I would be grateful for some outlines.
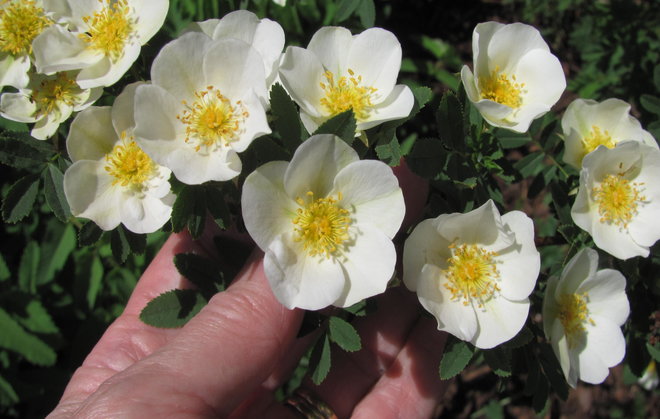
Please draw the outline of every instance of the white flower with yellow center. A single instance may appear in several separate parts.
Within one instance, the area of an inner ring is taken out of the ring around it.
[[[51,0],[61,22],[66,23],[68,28],[58,25],[52,25],[35,38],[33,45],[35,64],[38,72],[48,74],[61,71],[79,69],[77,83],[84,88],[112,85],[121,78],[139,56],[141,47],[160,29],[166,16],[169,4],[168,0]]]
[[[126,87],[116,99],[112,107],[91,107],[80,113],[72,122],[67,140],[67,149],[73,163],[64,174],[64,192],[74,216],[90,219],[104,230],[112,230],[121,223],[129,230],[135,233],[148,233],[156,231],[169,220],[175,196],[170,192],[170,170],[155,163],[136,143],[132,133],[134,125],[133,114],[136,83]]]
[[[238,154],[246,149],[255,138],[270,132],[267,122],[262,100],[266,102],[267,92],[262,61],[258,53],[245,42],[235,39],[223,39],[215,41],[203,33],[191,32],[164,46],[152,64],[152,84],[138,87],[136,98],[136,127],[135,134],[139,144],[156,162],[170,168],[179,180],[188,184],[200,184],[210,180],[223,181],[231,179],[239,174],[242,166]]]
[[[31,64],[30,57],[32,50],[32,41],[43,31],[53,23],[41,0],[1,0],[0,5],[0,88],[7,85],[17,88],[25,87],[29,80],[28,73]]]
[[[52,136],[57,130],[60,124],[69,118],[74,111],[80,111],[92,105],[102,94],[102,88],[82,89],[75,82],[76,72],[61,72],[53,75],[31,74],[28,86],[15,93],[5,93],[0,96],[0,115],[8,119],[16,121],[35,124],[31,132],[32,136],[40,140],[44,140]]]
[[[620,328],[629,315],[629,304],[625,293],[626,281],[620,272],[610,269],[598,270],[598,253],[592,249],[585,248],[577,253],[567,264],[558,280],[555,276],[549,279],[544,298],[543,309],[543,323],[545,335],[549,339],[562,368],[567,381],[572,387],[576,386],[578,378],[588,383],[598,384],[604,381],[609,372],[608,368],[619,364],[625,355],[625,340]]]
[[[474,29],[472,41],[474,73],[466,66],[462,67],[461,78],[468,97],[488,123],[494,126],[507,128],[519,132],[527,131],[532,121],[546,113],[558,101],[566,86],[565,77],[559,60],[553,55],[537,30],[531,26],[519,23],[505,25],[497,22],[479,23]]]
[[[436,317],[439,330],[445,331],[480,348],[488,349],[507,341],[518,333],[526,321],[530,304],[528,297],[534,288],[540,268],[540,256],[534,245],[534,228],[531,218],[519,211],[513,211],[501,216],[491,199],[485,205],[467,213],[443,214],[434,219],[424,220],[415,228],[405,243],[403,258],[403,280],[408,289],[417,293],[421,305]]]
[[[340,139],[332,135],[315,135],[299,146],[290,162],[274,161],[261,166],[247,177],[243,186],[241,204],[246,229],[259,247],[265,252],[264,267],[266,276],[277,299],[287,308],[320,309],[330,305],[346,307],[384,291],[394,272],[396,254],[392,241],[402,222],[405,210],[402,192],[392,171],[385,163],[372,160],[360,161],[356,152]]]
[[[593,151],[600,145],[613,148],[617,143],[628,140],[638,141],[658,149],[658,144],[650,133],[644,130],[638,120],[630,115],[630,104],[618,99],[608,99],[602,102],[597,102],[593,100],[576,99],[566,109],[561,121],[565,144],[564,161],[579,170],[581,167],[584,156]]]
[[[190,25],[189,30],[203,32],[215,40],[226,38],[234,38],[242,40],[252,46],[262,56],[267,86],[271,86],[275,81],[277,76],[279,63],[285,41],[285,36],[282,27],[276,22],[266,18],[260,19],[252,12],[245,10],[237,10],[226,15],[220,19],[212,19],[202,22],[196,22]]]
[[[584,157],[580,174],[580,184],[577,196],[571,212],[575,224],[590,234],[598,247],[616,257],[623,260],[636,256],[649,256],[649,248],[660,238],[660,188],[657,181],[660,177],[660,152],[657,148],[635,141],[625,141],[610,149],[602,145]]]
[[[406,85],[395,85],[401,63],[401,47],[396,37],[389,31],[379,28],[372,28],[353,36],[348,29],[340,27],[323,27],[315,33],[306,49],[298,47],[288,47],[284,55],[280,68],[280,77],[286,89],[301,109],[301,118],[307,130],[312,133],[325,121],[342,112],[352,109],[357,121],[357,132],[365,130],[387,121],[407,117],[415,101],[411,91]]]

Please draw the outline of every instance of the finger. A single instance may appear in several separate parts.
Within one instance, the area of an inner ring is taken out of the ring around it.
[[[158,412],[185,412],[191,415],[226,416],[271,374],[293,342],[302,318],[302,312],[287,310],[275,299],[264,276],[262,254],[250,260],[235,282],[224,292],[213,297],[207,306],[182,329],[170,343],[142,361],[107,380],[97,393],[93,394],[77,413],[81,415],[105,413],[93,409],[103,406],[124,409],[121,413]],[[116,407],[119,401],[125,404]],[[162,394],[169,395],[163,400]]]
[[[354,409],[352,417],[356,418],[389,417],[423,418],[432,416],[447,387],[448,381],[441,380],[438,374],[439,364],[447,337],[446,333],[437,331],[434,320],[421,316],[404,347],[399,353],[395,361],[388,369],[371,390]]]

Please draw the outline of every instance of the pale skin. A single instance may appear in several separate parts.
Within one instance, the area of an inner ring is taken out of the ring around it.
[[[296,338],[304,313],[300,310],[287,310],[273,296],[263,271],[263,254],[255,249],[227,291],[214,296],[200,313],[180,329],[158,329],[145,324],[138,319],[141,309],[154,297],[168,290],[192,286],[177,271],[173,264],[173,255],[184,252],[193,252],[210,257],[216,257],[211,235],[215,233],[207,228],[204,237],[195,242],[186,234],[172,234],[141,277],[122,315],[114,321],[73,376],[57,406],[48,418],[82,417],[115,417],[130,418],[159,417],[193,418],[208,417],[301,417],[297,412],[275,400],[272,392],[285,381],[315,336]],[[362,350],[349,354],[334,346],[331,372],[319,387],[307,379],[302,386],[314,392],[334,410],[338,417],[419,418],[431,417],[444,393],[447,384],[438,378],[438,367],[447,334],[437,332],[435,320],[421,314],[415,295],[398,286],[377,298],[378,311],[353,322],[362,339]],[[406,193],[411,187],[409,173],[398,174],[409,208],[418,206],[417,215],[425,198],[418,192]]]

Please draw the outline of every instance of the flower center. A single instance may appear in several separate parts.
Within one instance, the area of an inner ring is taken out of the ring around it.
[[[36,103],[38,115],[46,115],[63,105],[73,106],[77,96],[81,91],[75,81],[65,72],[60,72],[55,75],[42,80],[38,87],[34,89],[31,95],[31,99]]]
[[[578,337],[586,331],[585,324],[588,320],[593,326],[595,323],[592,319],[588,317],[588,310],[587,308],[588,296],[587,292],[582,294],[565,294],[561,295],[558,302],[559,308],[558,316],[567,336],[569,347],[574,347]]]
[[[452,255],[447,261],[449,265],[444,271],[448,281],[443,286],[452,293],[452,301],[461,300],[466,307],[472,299],[476,300],[480,308],[500,290],[496,282],[499,278],[495,260],[496,252],[488,251],[479,246],[464,244],[457,246],[453,242],[449,247],[452,251]]]
[[[111,152],[106,155],[107,164],[104,169],[115,178],[112,183],[114,186],[118,184],[124,187],[128,186],[135,187],[139,189],[150,179],[156,174],[157,169],[156,165],[146,153],[137,145],[132,136],[127,137],[125,132],[122,132],[121,137],[122,142],[114,146]]]
[[[177,119],[186,125],[186,143],[194,143],[196,152],[202,147],[209,148],[215,145],[227,146],[232,142],[237,141],[243,130],[243,122],[250,115],[239,100],[234,106],[228,99],[212,86],[207,86],[206,90],[195,92],[196,100],[190,106],[186,101],[182,101],[186,108],[181,115],[177,115]]]
[[[313,192],[309,191],[307,194],[308,202],[299,197],[295,200],[301,208],[297,209],[297,215],[292,222],[296,226],[294,230],[297,234],[296,241],[304,241],[304,247],[312,257],[318,254],[324,255],[328,258],[336,252],[338,247],[344,243],[349,238],[348,231],[351,222],[348,211],[337,204],[343,198],[339,192],[336,199],[331,197],[314,199]]]
[[[640,203],[646,200],[645,196],[641,195],[640,188],[644,183],[632,183],[628,180],[623,178],[623,173],[617,174],[608,174],[599,186],[593,188],[593,199],[597,204],[601,223],[609,223],[626,228],[628,224],[637,213],[637,209]]]
[[[52,23],[44,14],[43,8],[36,6],[35,1],[26,0],[20,1],[3,0],[0,5],[5,7],[0,10],[0,50],[15,55],[31,53],[32,49],[31,45],[34,38]],[[9,2],[9,6],[4,6]]]
[[[512,108],[519,108],[522,104],[522,94],[525,93],[524,87],[525,83],[517,83],[515,75],[509,76],[499,71],[499,67],[496,67],[489,76],[479,79],[479,85],[482,99],[487,99]]]
[[[136,21],[130,17],[130,8],[127,3],[127,0],[98,0],[102,3],[106,3],[100,11],[95,12],[92,16],[86,16],[82,19],[88,26],[87,32],[80,35],[83,40],[89,44],[91,48],[100,51],[110,58],[115,63],[123,54],[125,46],[133,34]]]
[[[603,145],[610,149],[615,147],[615,144],[612,138],[606,129],[603,133],[598,126],[592,126],[592,129],[589,135],[582,138],[582,142],[584,150],[584,155],[585,155],[595,150],[599,145]]]
[[[349,77],[341,77],[336,81],[332,72],[328,71],[324,73],[327,83],[320,83],[321,88],[325,91],[325,97],[320,100],[321,104],[330,115],[334,116],[350,109],[352,109],[358,122],[366,120],[369,116],[370,111],[373,106],[372,98],[377,89],[372,87],[362,86],[362,76],[355,76],[354,71],[348,69]]]

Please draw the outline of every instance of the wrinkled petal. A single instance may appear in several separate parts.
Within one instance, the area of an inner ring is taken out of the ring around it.
[[[403,255],[403,279],[404,283],[409,290],[415,292],[421,279],[421,273],[425,264],[432,264],[439,266],[439,258],[442,251],[446,251],[451,242],[439,235],[435,227],[435,220],[431,219],[426,219],[419,223],[407,239],[405,243]]]
[[[67,139],[67,150],[72,161],[85,160],[100,160],[104,158],[106,154],[110,153],[118,140],[118,138],[112,126],[112,112],[110,107],[92,107],[78,114],[72,122]]]
[[[395,35],[388,31],[380,28],[369,28],[353,38],[347,60],[347,67],[354,71],[356,75],[361,75],[364,85],[376,88],[377,92],[390,92],[394,87],[400,69],[402,52],[400,44]],[[382,101],[387,96],[382,96]]]
[[[370,112],[369,116],[366,121],[358,124],[358,130],[366,130],[386,121],[400,119],[404,118],[408,116],[414,104],[414,97],[409,87],[404,85],[397,85],[392,90],[390,94],[386,99]]]
[[[353,37],[348,29],[341,27],[323,27],[314,34],[308,45],[307,49],[315,55],[320,61],[324,68],[330,71],[334,74],[344,74],[348,68],[348,53],[350,52],[353,41]]]
[[[523,300],[531,294],[536,284],[536,279],[540,270],[540,255],[534,245],[534,228],[532,220],[520,211],[512,211],[502,216],[502,222],[515,236],[515,244],[498,252],[497,261],[502,262],[497,265],[501,280],[499,284],[502,296],[510,300]]]
[[[494,297],[485,304],[484,308],[475,308],[475,311],[477,319],[478,329],[476,334],[472,341],[475,346],[482,349],[489,349],[509,340],[515,336],[522,328],[526,321],[530,305],[529,300],[511,301],[505,298],[499,297]]]

